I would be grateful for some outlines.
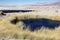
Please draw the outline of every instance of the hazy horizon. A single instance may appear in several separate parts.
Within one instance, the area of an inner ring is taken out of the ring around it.
[[[41,4],[45,4],[49,3],[58,2],[60,0],[1,0],[0,3],[0,5],[4,6],[7,5],[12,5],[19,6],[32,4],[36,4],[40,3]]]

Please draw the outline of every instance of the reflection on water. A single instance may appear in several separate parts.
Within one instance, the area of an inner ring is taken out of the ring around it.
[[[43,19],[36,20],[30,19],[32,20],[23,20],[23,21],[26,26],[25,28],[24,26],[24,29],[28,27],[29,27],[31,31],[34,31],[35,29],[39,29],[43,26],[51,29],[55,29],[54,28],[59,26],[60,25],[60,21],[54,21],[47,19],[41,18]]]

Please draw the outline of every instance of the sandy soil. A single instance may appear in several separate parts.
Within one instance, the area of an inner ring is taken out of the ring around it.
[[[26,10],[27,9],[31,10],[35,10],[35,11],[31,13],[37,14],[44,15],[56,16],[60,16],[60,6],[23,6],[19,7],[18,8],[16,7],[0,7],[0,10],[4,10],[5,8],[5,10],[10,9],[16,9],[14,10],[19,9],[22,10],[20,9]],[[19,13],[6,13],[6,16],[0,15],[0,20],[14,15],[21,14]]]

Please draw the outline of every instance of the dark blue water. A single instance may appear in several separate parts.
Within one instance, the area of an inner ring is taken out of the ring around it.
[[[32,12],[34,10],[0,10],[1,11],[5,13],[17,12]]]
[[[33,20],[25,20],[23,21],[26,26],[22,29],[25,29],[29,27],[31,31],[33,31],[37,29],[39,29],[43,26],[50,29],[54,29],[56,27],[60,26],[60,21],[54,21],[47,19],[41,18],[43,19],[35,20],[31,19]]]

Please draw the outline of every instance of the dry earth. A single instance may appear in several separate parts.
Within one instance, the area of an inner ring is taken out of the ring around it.
[[[36,10],[31,13],[42,15],[40,16],[44,15],[42,16],[46,15],[53,16],[60,16],[60,6],[22,6],[20,7],[0,7],[0,10],[9,10],[7,9],[11,10],[9,9],[16,10],[23,10],[21,9],[26,10],[26,9],[29,10]],[[17,13],[6,13],[6,16],[0,15],[0,20],[14,15],[21,14],[21,12]]]

